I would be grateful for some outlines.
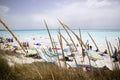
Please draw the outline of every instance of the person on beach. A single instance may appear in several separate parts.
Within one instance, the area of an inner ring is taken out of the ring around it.
[[[52,48],[50,47],[47,49],[51,52],[52,52]]]
[[[92,70],[92,68],[87,66],[86,69],[87,72],[91,72]]]
[[[68,58],[70,57],[65,57],[65,61],[74,61]]]
[[[12,37],[11,40],[12,44],[14,42]]]
[[[18,48],[17,46],[14,50],[14,53],[17,53]]]
[[[77,47],[80,47],[78,46],[80,45],[76,44]]]
[[[82,54],[83,58],[82,62],[84,62],[85,54],[85,49],[82,49]]]
[[[9,37],[8,40],[9,44],[11,40],[10,39]]]
[[[89,40],[88,39],[86,43],[86,47],[89,51]]]
[[[107,49],[105,49],[104,53],[103,51],[104,54],[108,54],[107,51]]]
[[[92,50],[92,46],[91,47],[90,45],[89,50]]]
[[[26,43],[27,47],[29,47],[29,42]]]
[[[0,43],[4,42],[2,41],[2,37],[0,37]]]
[[[105,51],[100,53],[101,56],[104,56],[104,54],[108,54],[107,49],[105,49]]]
[[[114,61],[112,62],[117,62],[118,60],[117,48],[115,46],[114,49],[115,49],[112,57],[114,58]]]
[[[34,40],[35,40],[34,36],[33,39]]]
[[[6,38],[6,43],[8,43],[8,38]]]
[[[23,41],[23,47],[25,47],[25,43]]]

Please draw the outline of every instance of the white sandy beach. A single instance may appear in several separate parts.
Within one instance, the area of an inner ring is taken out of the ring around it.
[[[45,36],[40,37],[40,36],[35,33],[33,36],[32,33],[29,32],[29,34],[23,35],[23,34],[18,36],[17,34],[17,36],[19,39],[22,45],[24,41],[25,42],[29,43],[29,47],[27,47],[27,50],[40,49],[41,47],[45,47],[43,48],[47,49],[52,46],[50,40],[48,36],[44,34]],[[14,56],[13,57],[11,56],[6,56],[8,60],[10,65],[14,65],[14,63],[24,64],[25,63],[30,63],[38,61],[39,62],[45,62],[45,59],[35,59],[28,57],[26,57],[22,54],[21,54],[20,58],[18,58]],[[91,60],[91,64],[92,66],[101,68],[105,66],[106,66],[111,70],[113,70],[112,65],[113,62],[110,59],[109,54],[106,55],[101,57],[103,57],[103,59],[102,60],[98,60],[94,61]],[[90,64],[89,61],[88,57],[86,56],[85,55],[84,62],[83,61],[82,53],[81,49],[82,50],[80,46],[76,40],[74,41],[77,43],[74,43],[79,45],[77,48],[77,54],[80,54],[76,56],[75,56],[77,63],[80,64],[88,65]],[[18,53],[25,53],[23,51],[15,40],[15,39],[12,40],[15,42],[9,43],[10,42],[3,44],[5,45],[1,44],[1,49],[10,50],[12,50],[13,52],[14,48],[13,46],[17,46],[20,50],[17,50]],[[97,44],[98,43],[98,47],[99,47],[101,53],[104,52],[105,48],[106,50],[107,48],[105,41],[106,40],[101,39],[101,40],[98,40],[98,42],[97,41],[96,39]],[[84,39],[85,37],[82,38],[85,40],[84,43],[86,42],[86,39],[89,39],[89,43],[92,47],[93,50],[96,50],[96,48],[92,41],[91,42],[90,38],[88,38],[89,36],[85,39]],[[72,62],[68,61],[65,61],[70,65],[75,66],[75,62],[73,58],[74,57],[68,57],[72,60],[73,60]],[[60,48],[59,41],[57,41],[56,37],[53,37],[57,34],[55,34],[51,37],[54,38],[55,38],[55,40],[57,48]],[[63,48],[65,49],[69,47],[67,46],[66,45],[66,44],[64,40],[63,41]],[[116,43],[113,38],[111,40],[113,41],[112,45],[115,46],[116,46],[117,41]],[[65,65],[63,61],[60,61],[62,67],[66,66]],[[72,43],[70,39],[68,39],[68,36],[66,37],[70,44],[71,43]],[[71,53],[68,53],[64,52],[66,53],[65,56],[71,55]],[[14,38],[10,36],[6,36],[5,39],[6,37],[10,38]],[[60,56],[59,55],[60,59],[64,59],[62,58],[64,57]],[[54,63],[58,65],[59,65],[57,60],[56,62],[58,63]],[[6,45],[7,44],[11,47],[7,47]],[[95,36],[99,39],[100,35],[99,37],[97,36]],[[67,66],[68,68],[70,67],[68,66]],[[41,45],[36,45],[39,44]],[[83,35],[85,35],[84,33]]]

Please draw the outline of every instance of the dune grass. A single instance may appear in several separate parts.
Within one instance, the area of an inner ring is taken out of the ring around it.
[[[119,75],[120,77],[120,71],[117,67],[116,69],[112,71],[104,69],[98,71],[97,69],[92,71],[93,72],[85,72],[79,71],[82,69],[64,69],[59,67],[52,63],[47,63],[37,62],[29,64],[14,64],[16,65],[11,67],[8,65],[8,61],[4,58],[2,57],[5,55],[9,55],[5,53],[7,52],[6,51],[0,50],[0,76],[0,80],[118,80],[120,79]],[[14,53],[9,52],[12,54]],[[13,54],[12,56],[14,56]]]

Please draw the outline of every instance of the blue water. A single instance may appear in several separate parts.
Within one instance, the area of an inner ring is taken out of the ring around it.
[[[117,46],[118,38],[119,36],[120,38],[120,30],[81,30],[83,42],[84,41],[85,43],[88,39],[90,44],[91,45],[95,46],[94,45],[92,41],[88,35],[89,32],[93,38],[99,46],[100,47],[102,48],[103,46],[106,47],[105,38],[106,37],[108,41],[110,41],[113,46]],[[35,41],[41,43],[46,43],[50,42],[47,30],[43,29],[39,30],[14,30],[13,32],[16,36],[21,42],[33,40],[34,37],[35,39]],[[58,39],[57,34],[58,36],[57,30],[53,29],[50,30],[52,37],[52,39],[53,37],[55,41],[58,42]],[[0,36],[3,37],[10,38],[12,37],[10,33],[7,31],[0,31]],[[61,30],[62,35],[70,42],[71,42],[66,32],[64,31],[66,30]],[[77,44],[78,42],[76,38],[74,37],[72,33],[70,33],[70,34],[76,43]],[[79,37],[79,30],[73,30],[74,31]]]

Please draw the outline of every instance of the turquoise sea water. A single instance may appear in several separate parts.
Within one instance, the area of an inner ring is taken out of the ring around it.
[[[81,30],[82,36],[83,41],[86,42],[88,40],[89,40],[89,44],[94,46],[92,42],[92,41],[88,35],[89,32],[93,38],[97,44],[98,44],[100,48],[105,47],[106,47],[105,38],[106,37],[108,41],[110,41],[113,46],[117,46],[118,38],[119,36],[120,38],[120,30]],[[50,44],[48,43],[50,42],[47,30],[43,29],[39,30],[13,30],[14,33],[18,39],[22,42],[28,41],[29,42],[33,40],[33,38],[35,38],[35,42],[44,43]],[[10,33],[7,31],[0,31],[0,35],[1,37],[10,38],[12,37]],[[57,30],[53,29],[50,30],[52,36],[57,43],[58,41],[57,34],[58,36]],[[66,32],[64,31],[66,30],[61,30],[61,32],[66,39],[70,42],[70,40]],[[77,44],[78,42],[75,37],[74,37],[72,33],[70,33],[70,34],[76,43]],[[72,30],[78,35],[79,35],[79,30]]]

